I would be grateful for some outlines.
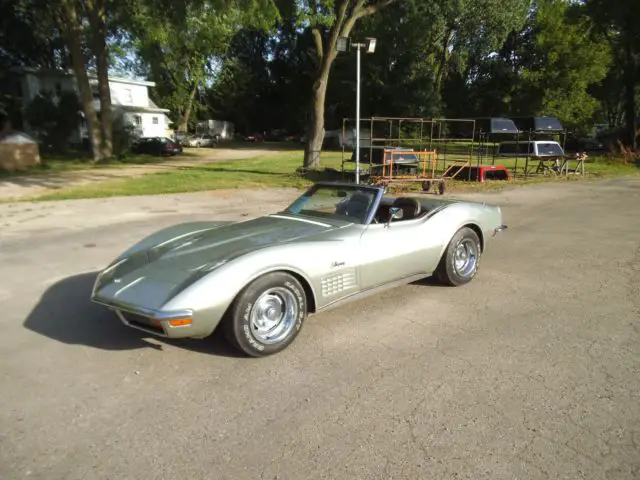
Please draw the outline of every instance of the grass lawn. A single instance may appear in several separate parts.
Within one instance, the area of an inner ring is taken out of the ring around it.
[[[323,169],[341,169],[342,152],[326,151],[322,153],[322,169],[305,176],[296,173],[296,169],[302,165],[303,150],[286,150],[268,156],[182,167],[171,171],[149,174],[137,178],[118,179],[82,186],[66,188],[49,194],[38,196],[34,200],[52,200],[175,193],[203,191],[216,189],[289,187],[304,188],[317,179],[340,179],[340,175]],[[492,181],[483,183],[447,180],[447,192],[499,190],[516,185],[523,185],[535,183],[577,181],[583,180],[582,176],[574,175],[559,177],[548,175],[510,181]],[[637,175],[640,171],[639,167],[613,163],[608,163],[603,159],[592,158],[586,163],[587,179]],[[420,190],[420,183],[415,183],[408,186],[391,186],[392,191]],[[261,148],[263,144],[254,144],[255,148]],[[354,168],[352,163],[348,169]]]
[[[190,192],[218,189],[287,187],[301,188],[310,185],[313,181],[295,173],[296,169],[302,165],[303,150],[293,150],[276,154],[248,159],[211,163],[193,167],[189,166],[165,172],[149,174],[141,177],[114,180],[60,190],[54,193],[38,196],[35,200],[50,200],[105,197]],[[323,152],[322,157],[323,167],[340,169],[341,152]],[[262,144],[257,144],[256,148],[261,148]]]
[[[10,172],[0,170],[0,179],[4,178],[45,174],[59,173],[73,171],[89,170],[137,165],[153,164],[167,161],[186,160],[190,160],[199,158],[209,155],[213,155],[214,151],[208,148],[201,148],[199,149],[189,149],[181,154],[172,157],[164,156],[142,155],[132,154],[121,159],[116,159],[97,163],[93,163],[90,157],[86,154],[74,152],[62,155],[46,154],[41,155],[41,163],[24,171]]]

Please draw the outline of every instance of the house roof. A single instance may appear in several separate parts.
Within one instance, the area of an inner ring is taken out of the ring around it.
[[[153,113],[167,113],[171,111],[168,109],[160,108],[156,106],[153,107],[149,106],[150,107],[133,105],[115,104],[115,102],[112,106],[117,107],[130,112]]]
[[[0,143],[37,143],[37,141],[27,134],[21,131],[15,130],[10,130],[6,131],[0,131]]]
[[[13,70],[17,73],[26,74],[30,74],[38,76],[46,76],[53,77],[51,76],[69,77],[74,75],[74,71],[72,69],[68,70],[42,69],[36,69],[28,67],[18,67]],[[108,76],[108,82],[121,83],[153,87],[157,84],[151,81],[129,78],[113,76]],[[88,73],[89,80],[97,80],[97,74]]]

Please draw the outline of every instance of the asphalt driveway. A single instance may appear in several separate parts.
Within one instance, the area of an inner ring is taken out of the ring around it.
[[[539,186],[471,197],[501,204],[509,229],[486,251],[477,280],[462,288],[443,288],[428,282],[409,285],[311,318],[292,347],[279,355],[263,359],[238,358],[219,338],[202,341],[162,341],[126,328],[109,313],[87,302],[95,271],[142,235],[173,222],[209,218],[248,218],[281,207],[296,194],[290,191],[231,192],[31,204],[0,205],[0,353],[0,479],[112,479],[391,479],[640,479],[640,202],[640,181],[618,180],[605,182]]]

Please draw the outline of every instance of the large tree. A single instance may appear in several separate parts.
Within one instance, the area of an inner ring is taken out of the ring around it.
[[[606,76],[611,56],[610,50],[603,38],[592,32],[592,24],[583,14],[584,8],[580,5],[571,5],[563,0],[538,0],[531,33],[531,39],[524,54],[525,67],[522,73],[522,79],[528,93],[527,97],[533,113],[552,115],[556,116],[570,126],[582,126],[591,122],[598,107],[597,100],[590,94],[590,87],[600,82]]]
[[[66,45],[75,77],[84,114],[94,161],[99,161],[105,158],[105,153],[100,121],[93,103],[93,94],[87,70],[87,64],[83,47],[85,43],[85,31],[83,27],[84,13],[79,3],[73,0],[59,0],[57,7],[52,4],[52,10],[57,16],[57,23]]]
[[[215,71],[215,60],[225,53],[234,34],[244,26],[269,29],[278,16],[278,10],[271,0],[214,0],[171,2],[158,2],[151,0],[137,2],[130,19],[132,43],[142,63],[141,70],[157,84],[157,94],[161,102],[178,116],[178,130],[186,131],[194,109],[198,104],[195,98]]]
[[[602,32],[607,38],[615,54],[615,67],[622,69],[621,78],[624,88],[625,143],[634,151],[637,146],[637,127],[636,122],[637,110],[636,99],[638,84],[640,84],[640,29],[636,26],[640,15],[640,2],[628,0],[584,0],[595,24],[599,26]]]
[[[320,155],[324,134],[324,121],[326,94],[331,68],[337,55],[337,43],[338,37],[349,37],[358,20],[376,13],[395,2],[397,0],[306,0],[301,2],[296,2],[300,9],[300,17],[310,30],[314,40],[314,53],[316,62],[311,97],[311,101],[304,158],[304,168],[316,168],[320,163]]]

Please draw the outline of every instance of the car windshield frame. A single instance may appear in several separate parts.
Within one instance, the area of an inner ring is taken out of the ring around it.
[[[282,212],[295,217],[319,220],[347,222],[362,225],[370,224],[384,194],[384,190],[380,187],[358,184],[328,183],[316,183],[285,208]],[[360,212],[355,215],[347,215],[347,210],[351,205],[353,212]],[[369,197],[366,207],[359,200],[366,201],[365,197]],[[357,194],[356,199],[352,198]]]

